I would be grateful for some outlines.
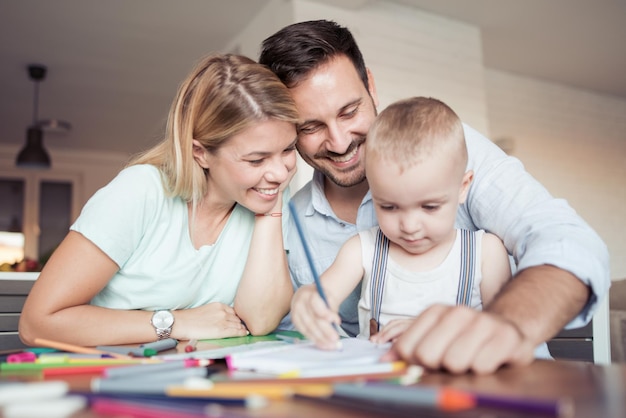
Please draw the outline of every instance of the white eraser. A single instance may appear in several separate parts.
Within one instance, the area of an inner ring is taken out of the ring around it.
[[[19,383],[4,385],[0,386],[0,406],[16,403],[54,399],[64,396],[69,390],[69,386],[67,382],[59,381],[48,381],[46,382],[41,382]]]
[[[260,409],[266,407],[269,403],[268,399],[265,397],[260,395],[252,394],[245,397],[245,404],[246,408],[251,409]]]
[[[183,384],[186,389],[211,389],[214,385],[212,381],[208,379],[199,377],[190,377],[185,379]]]
[[[48,400],[27,402],[23,403],[13,403],[6,405],[3,409],[3,418],[39,418],[43,417],[50,418],[65,418],[83,409],[87,406],[87,398],[77,395],[70,395],[64,397]]]

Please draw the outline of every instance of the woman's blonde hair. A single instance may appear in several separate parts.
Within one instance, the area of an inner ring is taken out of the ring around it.
[[[179,88],[168,115],[165,137],[159,144],[133,159],[128,165],[149,164],[156,166],[161,172],[165,190],[168,195],[177,196],[196,205],[205,194],[207,182],[205,170],[194,160],[192,140],[197,140],[210,152],[214,152],[230,138],[260,121],[274,119],[296,124],[298,116],[295,104],[287,88],[268,68],[246,57],[232,54],[214,54],[206,57],[200,61]]]

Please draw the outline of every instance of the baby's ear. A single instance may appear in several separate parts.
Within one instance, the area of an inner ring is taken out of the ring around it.
[[[207,156],[208,152],[205,147],[203,147],[199,141],[194,139],[192,142],[193,146],[193,154],[194,158],[199,165],[205,169],[209,168],[209,165]]]
[[[473,180],[474,174],[472,170],[469,170],[464,174],[461,186],[459,192],[459,204],[461,204],[465,202],[471,183]]]

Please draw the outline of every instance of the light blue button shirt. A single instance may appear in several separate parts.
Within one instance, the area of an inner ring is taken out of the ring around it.
[[[343,243],[360,231],[369,229],[377,223],[370,192],[365,195],[358,210],[356,225],[337,218],[324,195],[323,176],[320,172],[315,171],[312,181],[308,183],[293,196],[292,200],[306,236],[307,242],[318,274],[323,273],[334,261]],[[297,234],[289,232],[288,236],[289,242],[289,250],[288,259],[291,276],[295,288],[315,282],[301,243]],[[342,319],[342,327],[349,336],[356,336],[359,332],[359,324],[357,306],[360,295],[360,283],[340,307],[339,313]],[[283,321],[281,327],[288,328],[289,318]]]
[[[592,294],[587,304],[577,317],[568,324],[568,328],[582,327],[590,320],[599,300],[606,294],[610,285],[609,260],[608,249],[601,239],[576,213],[564,200],[555,198],[526,171],[518,159],[508,156],[488,139],[469,126],[464,125],[464,129],[468,151],[468,170],[474,170],[474,179],[470,187],[466,202],[460,206],[457,215],[456,227],[473,230],[482,229],[501,237],[518,270],[547,263],[571,272],[591,288]],[[332,264],[342,244],[357,232],[377,225],[370,193],[366,194],[358,210],[356,226],[337,218],[325,197],[322,173],[315,172],[312,180],[296,193],[292,198],[307,238],[317,271],[321,274]],[[295,288],[305,284],[313,283],[313,278],[297,234],[290,233],[288,262]],[[343,328],[350,335],[358,335],[358,321],[357,306],[360,290],[360,284],[339,308]],[[289,327],[289,318],[285,318],[280,327]]]

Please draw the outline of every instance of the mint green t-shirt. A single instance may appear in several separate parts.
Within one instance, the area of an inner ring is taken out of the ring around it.
[[[120,268],[103,290],[92,299],[91,304],[118,309],[143,309],[147,310],[192,308],[212,302],[219,302],[232,305],[246,262],[254,224],[254,214],[237,203],[216,243],[197,249],[193,247],[189,233],[187,204],[180,198],[166,196],[162,184],[159,171],[152,165],[136,165],[124,169],[107,185],[98,191],[87,203],[71,229],[80,233],[106,253]],[[286,243],[285,223],[288,219],[288,210],[283,210],[283,236]]]

